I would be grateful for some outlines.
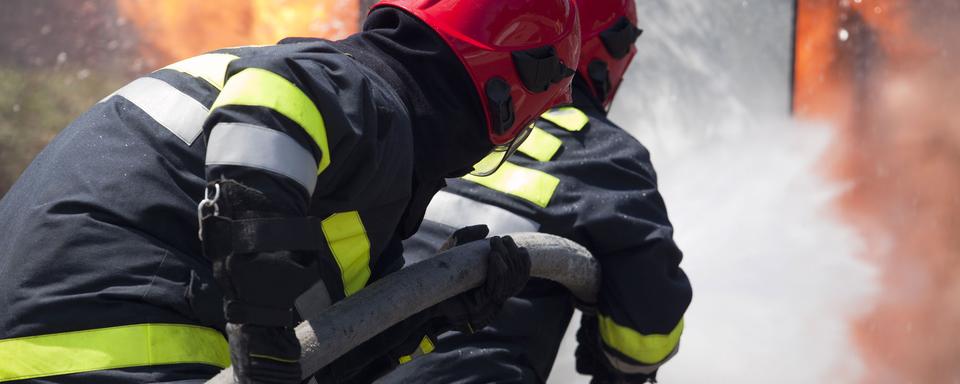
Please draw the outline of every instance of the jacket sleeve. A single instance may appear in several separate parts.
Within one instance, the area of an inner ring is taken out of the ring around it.
[[[676,351],[683,328],[682,317],[691,299],[691,286],[680,266],[682,253],[673,240],[673,231],[647,150],[631,136],[602,117],[590,117],[575,108],[564,108],[538,121],[537,127],[515,155],[494,174],[487,177],[468,176],[449,182],[449,187],[435,197],[427,211],[427,219],[454,228],[481,223],[486,223],[494,234],[535,231],[566,237],[587,247],[600,263],[603,275],[598,306],[598,327],[607,357],[623,372],[650,373]]]
[[[565,170],[569,174],[568,193],[558,192],[559,198],[568,200],[551,204],[576,207],[576,215],[571,228],[568,221],[560,223],[568,228],[543,228],[583,243],[599,261],[602,269],[602,284],[598,306],[599,330],[608,359],[624,372],[648,373],[667,360],[676,351],[683,328],[683,317],[692,295],[689,281],[680,267],[682,253],[673,239],[673,229],[668,217],[665,204],[658,190],[656,176],[646,149],[618,127],[606,127],[603,132],[614,132],[616,137],[603,136],[586,144],[587,160]],[[612,124],[604,119],[591,119],[591,125]],[[632,145],[623,145],[626,140],[633,141]]]
[[[402,109],[399,105],[386,105],[394,101],[379,84],[371,84],[370,72],[345,55],[331,48],[329,43],[317,40],[257,48],[256,53],[232,61],[227,68],[224,85],[204,126],[207,148],[205,165],[208,182],[223,178],[234,179],[263,193],[286,215],[293,217],[316,216],[323,218],[323,234],[328,244],[327,257],[321,257],[323,279],[334,301],[358,291],[370,280],[370,266],[387,242],[372,237],[382,233],[391,234],[398,218],[391,211],[383,215],[374,203],[403,205],[405,196],[393,196],[394,202],[384,202],[391,196],[371,196],[371,190],[377,190],[387,164],[403,161],[384,161],[396,153],[384,153],[385,141],[396,137],[377,131],[393,123],[376,120],[386,111]]]
[[[304,42],[259,48],[255,54],[232,61],[228,66],[223,89],[218,96],[204,125],[204,132],[207,140],[206,173],[208,180],[231,178],[262,191],[294,213],[304,215],[307,211],[312,197],[318,193],[331,193],[331,185],[335,176],[362,165],[347,161],[363,151],[372,156],[372,144],[368,138],[377,134],[366,131],[376,126],[359,120],[357,110],[375,110],[372,87],[366,87],[367,80],[348,56],[330,51],[324,44]],[[361,178],[371,172],[356,172]],[[317,188],[322,184],[329,188]]]

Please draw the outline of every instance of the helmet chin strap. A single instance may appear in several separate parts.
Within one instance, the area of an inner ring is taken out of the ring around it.
[[[611,89],[611,84],[608,65],[603,60],[595,59],[588,66],[588,74],[595,93],[599,100],[606,100]]]

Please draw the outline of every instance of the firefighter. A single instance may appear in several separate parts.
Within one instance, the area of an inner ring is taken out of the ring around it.
[[[341,41],[296,38],[272,46],[229,48],[181,61],[136,80],[107,97],[70,125],[41,152],[0,203],[0,382],[126,383],[204,381],[232,362],[241,383],[291,383],[300,381],[299,346],[291,328],[298,322],[293,300],[314,284],[334,303],[402,266],[402,240],[415,232],[431,197],[442,187],[444,178],[493,171],[471,166],[486,155],[505,157],[523,141],[536,117],[553,105],[570,101],[570,84],[579,58],[579,22],[571,0],[436,0],[390,0],[374,6],[362,32]],[[490,277],[482,287],[455,298],[435,312],[450,327],[482,327],[505,300],[520,290],[529,274],[529,258],[507,237],[490,239]]]
[[[640,34],[634,0],[595,0],[581,8],[582,51],[574,88],[574,106],[546,112],[517,154],[489,178],[467,177],[453,181],[431,201],[424,224],[416,235],[405,243],[409,262],[429,258],[450,235],[463,241],[485,237],[484,227],[459,228],[485,223],[492,235],[538,231],[572,239],[588,248],[601,264],[602,282],[598,303],[586,303],[577,338],[577,371],[593,377],[593,383],[637,383],[655,380],[657,368],[676,353],[683,328],[682,317],[691,299],[691,286],[679,265],[682,255],[672,238],[673,231],[646,147],[605,117],[636,50],[634,42]],[[491,325],[475,334],[452,332],[441,337],[433,354],[404,365],[383,379],[383,383],[427,382],[432,383],[545,382],[574,309],[571,296],[556,284],[532,278],[523,292],[509,301]]]

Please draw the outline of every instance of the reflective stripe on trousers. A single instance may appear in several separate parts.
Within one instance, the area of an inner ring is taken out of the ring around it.
[[[209,328],[190,325],[153,323],[112,327],[0,340],[0,382],[121,368],[173,364],[203,364],[224,368],[230,365],[229,348],[225,337],[217,331]]]

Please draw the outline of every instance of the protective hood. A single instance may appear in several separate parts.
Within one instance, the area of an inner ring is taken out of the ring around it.
[[[362,32],[335,43],[337,47],[380,75],[392,85],[403,101],[411,117],[415,158],[412,197],[400,224],[399,235],[404,238],[411,236],[419,226],[427,206],[435,193],[445,186],[444,179],[463,176],[494,147],[488,139],[483,109],[470,78],[459,59],[433,30],[413,17],[396,8],[381,8],[373,11],[367,19]]]
[[[393,8],[381,8],[373,11],[367,19],[362,32],[335,43],[340,49],[379,74],[393,86],[405,103],[412,120],[416,161],[415,167],[419,179],[432,178],[455,177],[463,175],[493,147],[487,138],[482,105],[473,88],[471,79],[456,56],[437,34],[426,25],[401,10]]]
[[[604,105],[604,100],[599,99],[594,92],[592,92],[588,81],[578,73],[575,77],[572,84],[573,106],[584,111],[589,115],[598,115],[607,116],[608,112]]]

